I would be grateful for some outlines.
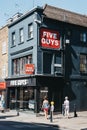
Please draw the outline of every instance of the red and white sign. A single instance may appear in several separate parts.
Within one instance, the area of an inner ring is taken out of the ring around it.
[[[26,64],[25,67],[25,74],[34,74],[34,67],[35,69],[34,64]]]
[[[60,35],[58,31],[51,30],[49,29],[41,28],[40,31],[40,45],[43,47],[56,49],[60,49]]]
[[[0,82],[0,90],[6,89],[6,82]]]

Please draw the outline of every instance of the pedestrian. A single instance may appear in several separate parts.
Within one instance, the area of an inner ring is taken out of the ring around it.
[[[69,118],[69,101],[67,95],[65,98],[64,104],[65,112],[65,116]]]
[[[44,112],[46,120],[47,118],[48,120],[48,116],[49,106],[49,102],[47,98],[47,96],[45,96],[43,101],[42,108]]]

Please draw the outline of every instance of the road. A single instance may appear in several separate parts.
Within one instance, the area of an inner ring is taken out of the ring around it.
[[[54,127],[53,125],[49,125],[36,123],[25,123],[21,122],[9,121],[5,121],[4,119],[4,121],[0,119],[0,130],[21,130],[19,129],[24,130],[58,130],[58,127]]]

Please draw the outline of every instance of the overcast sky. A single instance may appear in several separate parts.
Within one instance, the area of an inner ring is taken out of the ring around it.
[[[18,12],[24,13],[28,11],[37,6],[45,6],[43,5],[47,4],[60,8],[72,11],[78,13],[85,15],[87,15],[87,0],[0,0],[0,27],[6,24],[7,20],[12,17],[12,16]]]

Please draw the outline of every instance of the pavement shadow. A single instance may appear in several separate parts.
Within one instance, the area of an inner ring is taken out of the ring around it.
[[[84,129],[80,129],[83,130],[87,130],[87,128],[82,128]]]
[[[58,125],[49,124],[41,123],[30,122],[32,123],[28,122],[30,123],[23,122],[11,121],[0,121],[0,130],[4,130],[2,129],[7,127],[8,129],[9,127],[9,130],[15,129],[16,130],[20,130],[18,129],[25,130],[33,130],[37,129],[40,130],[38,129],[47,130],[53,130],[58,129],[56,130],[61,130]]]
[[[4,119],[14,117],[18,116],[16,115],[8,115],[10,116],[6,115],[2,115],[4,116],[0,116],[0,119]]]

